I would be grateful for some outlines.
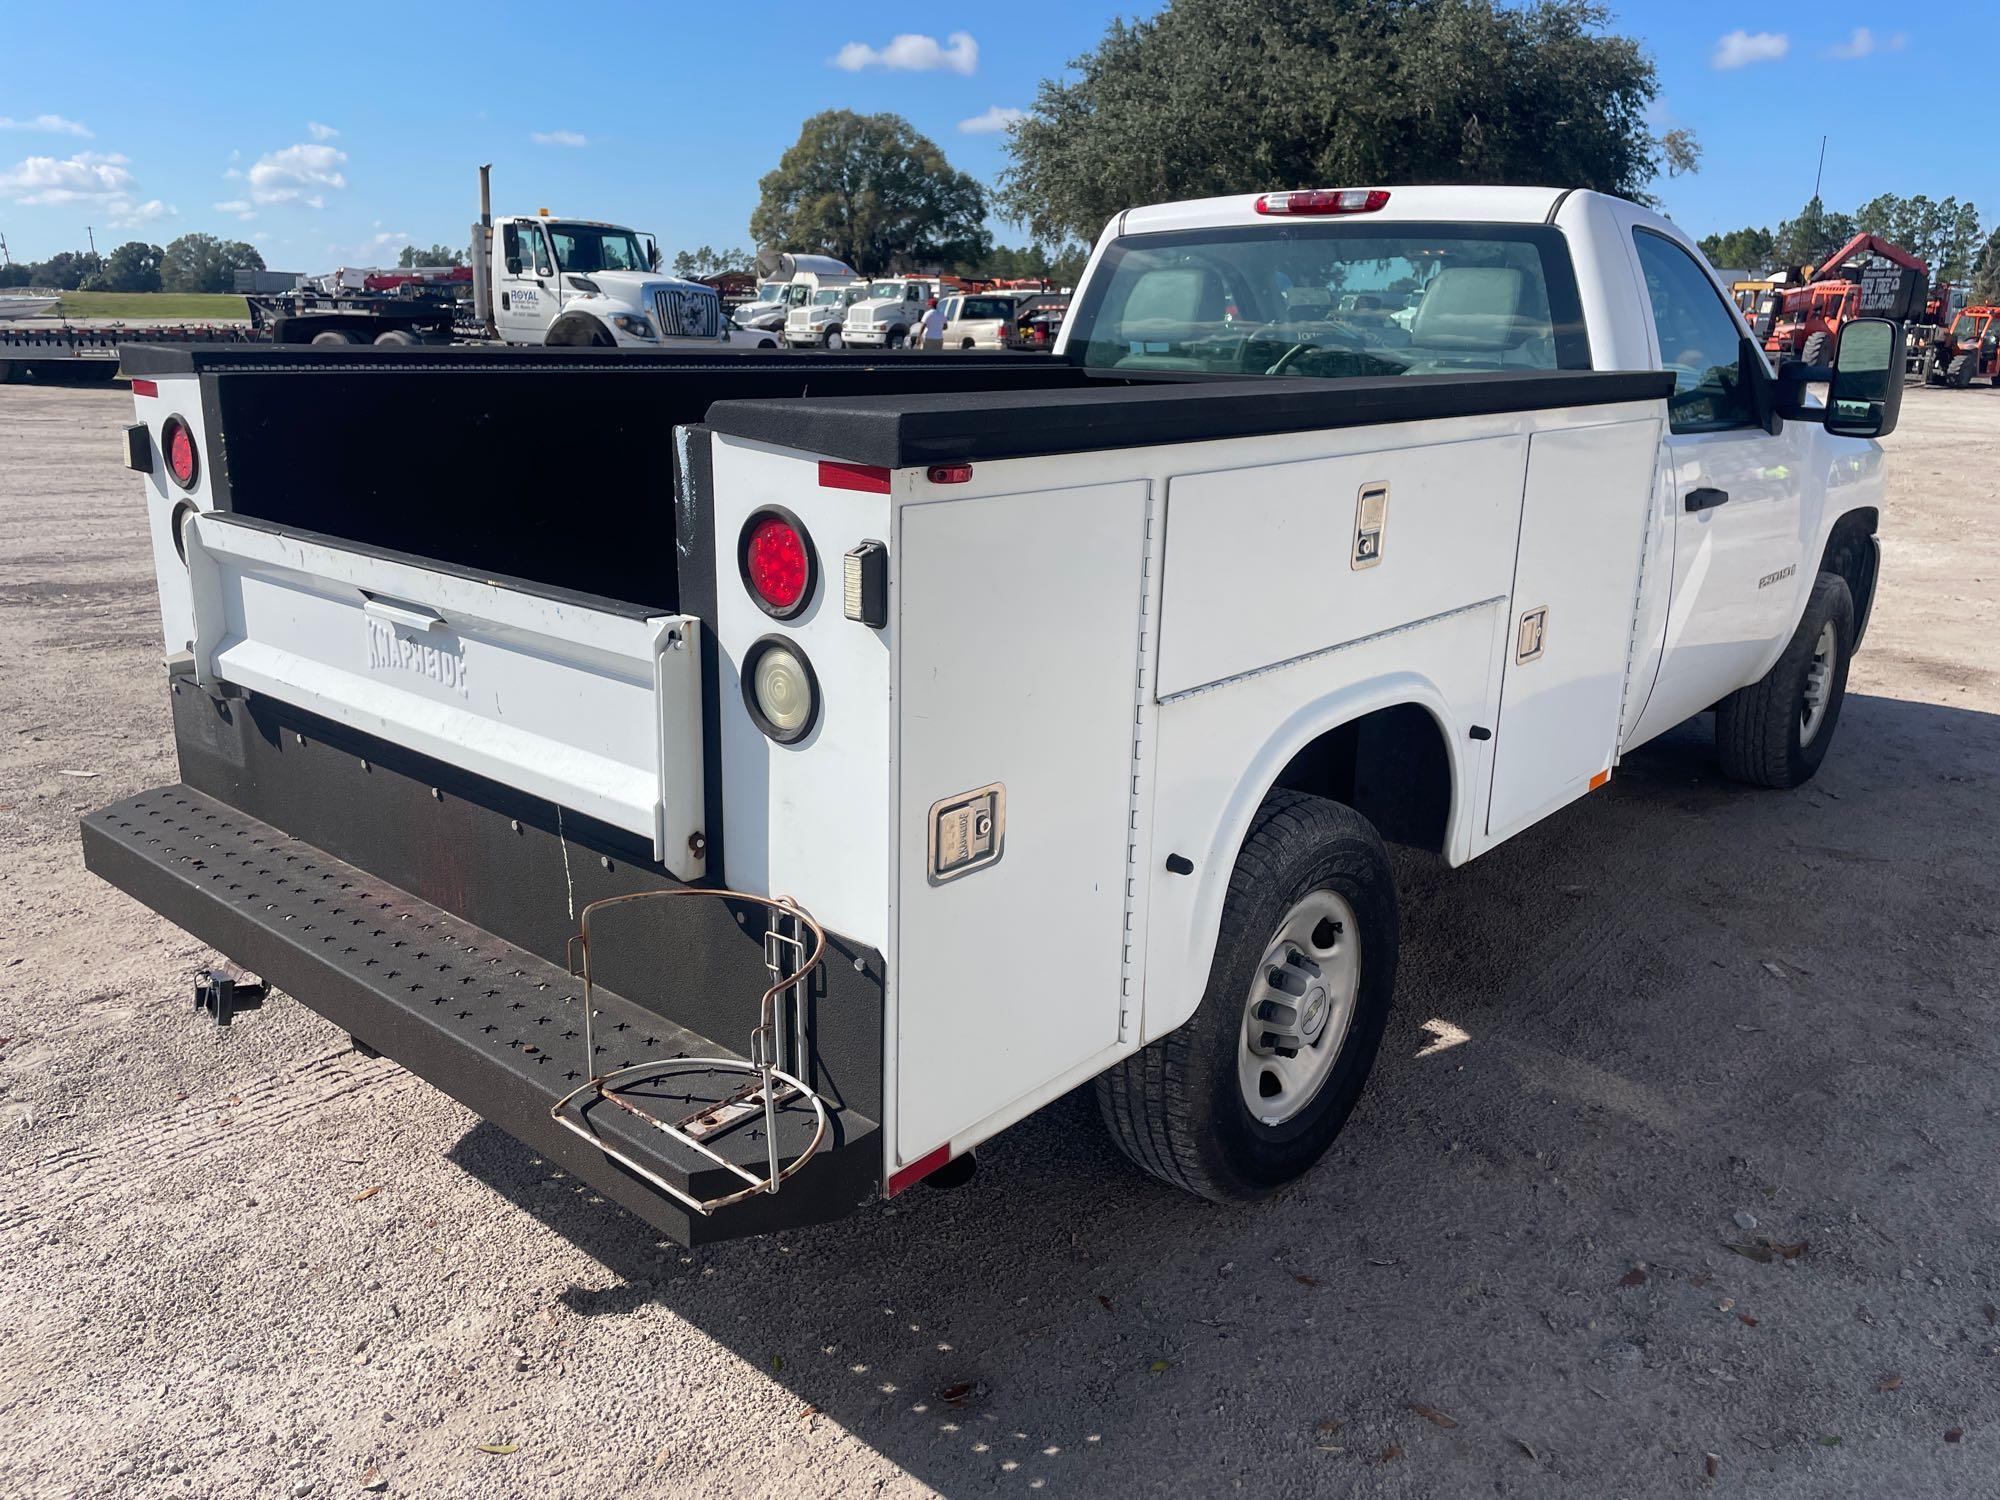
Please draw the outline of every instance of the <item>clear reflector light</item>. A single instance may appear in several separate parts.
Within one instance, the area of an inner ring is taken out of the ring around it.
[[[814,706],[812,679],[806,667],[792,651],[780,645],[768,645],[758,654],[752,673],[752,691],[757,706],[780,740],[802,735],[811,720]]]

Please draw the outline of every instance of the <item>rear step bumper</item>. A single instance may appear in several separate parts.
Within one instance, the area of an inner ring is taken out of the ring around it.
[[[688,1210],[555,1122],[549,1109],[584,1080],[580,985],[559,967],[183,784],[116,802],[82,819],[86,867],[461,1102],[560,1167],[686,1246],[838,1217],[881,1193],[881,1141],[875,1122],[830,1106],[832,1139],[774,1194],[760,1194],[705,1216]],[[599,988],[596,1027],[600,1071],[664,1057],[735,1058],[740,1053]],[[585,1116],[606,1141],[695,1198],[715,1197],[741,1186],[743,1181],[616,1107],[599,1102]],[[675,1073],[649,1101],[656,1113],[675,1118],[726,1098],[745,1081],[738,1071]],[[755,1120],[710,1143],[712,1148],[761,1176],[768,1148]],[[795,1101],[780,1117],[780,1159],[790,1162],[812,1136],[813,1112]]]

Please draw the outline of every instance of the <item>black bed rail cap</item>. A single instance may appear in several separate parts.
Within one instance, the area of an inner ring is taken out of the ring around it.
[[[1085,389],[721,401],[709,408],[706,423],[717,432],[844,461],[893,468],[1144,446],[1565,407],[1665,400],[1674,387],[1671,373],[1646,371],[1534,371],[1349,379],[1241,377],[1101,385]]]

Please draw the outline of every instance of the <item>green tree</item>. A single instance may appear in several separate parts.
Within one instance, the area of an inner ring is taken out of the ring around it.
[[[234,271],[238,269],[266,269],[262,255],[252,246],[243,242],[223,241],[205,233],[191,233],[173,240],[164,249],[161,266],[162,288],[172,292],[225,292],[231,289]]]
[[[101,271],[103,263],[99,256],[89,251],[62,251],[36,267],[35,284],[54,289],[68,291],[80,289],[85,279]]]
[[[162,286],[161,267],[165,251],[160,247],[141,241],[130,241],[117,246],[107,259],[101,275],[104,290],[120,292],[159,292]]]
[[[1775,236],[1774,254],[1780,265],[1806,265],[1816,268],[1857,233],[1855,218],[1851,215],[1827,211],[1821,199],[1815,196],[1802,208],[1797,216],[1780,224]]]
[[[1986,239],[1974,263],[1971,279],[1970,297],[1975,304],[1988,305],[2000,304],[2000,226],[1996,226]]]
[[[413,245],[407,245],[402,249],[397,263],[400,268],[443,267],[455,267],[466,265],[466,252],[461,249],[439,244],[426,249]]]
[[[705,244],[694,251],[681,251],[675,255],[672,265],[673,274],[678,277],[691,280],[733,271],[748,271],[754,269],[754,258],[747,251],[736,248],[718,251]]]
[[[1713,266],[1720,268],[1738,268],[1754,273],[1771,265],[1776,242],[1768,228],[1746,227],[1724,233],[1711,234],[1698,242],[1700,249]]]
[[[1933,277],[1959,283],[1969,275],[1979,244],[1979,216],[1975,205],[1949,197],[1938,203],[1921,194],[1908,197],[1884,193],[1864,204],[1854,216],[1858,230],[1875,233],[1927,261]]]
[[[1539,0],[1520,8],[1488,0],[1173,0],[1157,16],[1137,22],[1114,21],[1096,50],[1070,64],[1074,77],[1043,81],[1032,111],[1010,129],[999,206],[1044,243],[1090,241],[1113,214],[1135,204],[1273,188],[1429,182],[1584,186],[1639,198],[1661,169],[1693,171],[1700,148],[1689,131],[1655,138],[1644,116],[1658,89],[1654,67],[1634,40],[1602,32],[1608,13],[1592,0]]]
[[[829,253],[868,273],[976,259],[991,246],[984,224],[987,194],[973,178],[952,168],[940,148],[898,115],[831,110],[809,118],[774,170],[760,180],[760,201],[749,226],[755,242],[788,251]]]

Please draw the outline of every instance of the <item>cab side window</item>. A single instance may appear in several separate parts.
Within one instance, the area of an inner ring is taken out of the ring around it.
[[[1659,234],[1640,229],[1634,231],[1635,248],[1646,285],[1658,337],[1663,368],[1675,376],[1675,390],[1669,401],[1670,426],[1678,434],[1758,425],[1754,404],[1743,384],[1739,363],[1742,334],[1738,321],[1695,260],[1678,244]]]
[[[551,269],[538,224],[510,222],[503,227],[503,251],[509,275],[532,276],[548,274]]]

